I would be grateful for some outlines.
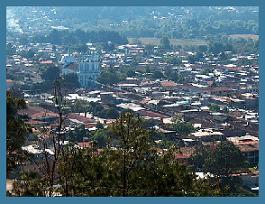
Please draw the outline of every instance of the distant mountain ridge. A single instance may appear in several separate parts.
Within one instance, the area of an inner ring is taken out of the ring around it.
[[[49,31],[57,27],[62,27],[73,30],[78,29],[92,31],[104,30],[111,31],[117,31],[128,37],[160,37],[165,35],[171,38],[204,38],[210,35],[215,35],[222,34],[226,35],[237,34],[258,34],[258,18],[259,12],[258,7],[7,7],[7,25],[8,31],[14,32],[49,33]]]

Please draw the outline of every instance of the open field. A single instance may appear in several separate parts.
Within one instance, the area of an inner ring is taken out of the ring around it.
[[[249,34],[232,34],[234,35],[229,35],[229,37],[234,38],[240,38],[247,39],[258,40],[259,39],[259,35]]]
[[[207,42],[205,40],[197,39],[170,39],[170,43],[174,46],[194,46],[207,45]],[[140,41],[141,43],[145,45],[150,44],[148,45],[153,45],[155,46],[160,44],[160,38],[128,38],[129,43],[135,43],[136,41]]]

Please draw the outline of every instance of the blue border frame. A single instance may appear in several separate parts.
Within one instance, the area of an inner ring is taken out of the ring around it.
[[[63,202],[70,203],[73,201],[77,201],[80,203],[92,202],[93,203],[97,202],[102,203],[108,202],[111,203],[144,203],[148,202],[156,203],[165,202],[172,203],[176,202],[187,203],[215,203],[234,202],[247,203],[251,202],[260,203],[265,203],[264,184],[265,178],[263,174],[264,167],[264,163],[263,159],[260,159],[260,190],[259,197],[252,197],[238,198],[232,197],[218,198],[200,197],[192,198],[178,197],[180,198],[173,197],[161,198],[163,197],[153,198],[136,197],[130,198],[117,197],[113,198],[108,197],[102,198],[104,197],[62,198],[38,198],[6,197],[6,154],[6,143],[5,139],[6,133],[6,78],[5,80],[6,72],[5,66],[6,60],[5,56],[6,28],[6,7],[9,6],[212,6],[259,6],[259,51],[260,55],[259,60],[260,67],[265,66],[265,43],[264,39],[265,31],[265,23],[260,23],[265,17],[265,0],[192,0],[133,0],[129,1],[123,0],[96,0],[92,1],[88,0],[40,0],[36,1],[30,0],[0,0],[0,50],[0,99],[0,134],[1,138],[0,149],[2,153],[0,157],[0,167],[1,165],[0,176],[1,180],[0,185],[0,203],[24,203],[35,202],[44,203],[48,202],[50,203]],[[265,125],[264,121],[265,117],[265,106],[262,105],[265,98],[265,86],[265,70],[260,69],[260,90],[260,107],[259,111],[260,115],[260,127],[259,131],[260,139],[260,155],[265,155],[264,148],[263,148],[265,141],[262,136],[265,132]]]

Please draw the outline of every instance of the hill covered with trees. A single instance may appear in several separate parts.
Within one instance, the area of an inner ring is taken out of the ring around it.
[[[37,32],[47,32],[54,28],[67,28],[71,30],[80,29],[86,31],[116,31],[127,37],[162,37],[164,34],[171,38],[203,38],[214,35],[249,34],[258,34],[258,7],[252,7],[181,7],[178,6],[174,7],[15,7],[9,7],[7,13],[9,14],[7,19],[8,28],[17,25],[20,32],[28,32],[34,30]]]

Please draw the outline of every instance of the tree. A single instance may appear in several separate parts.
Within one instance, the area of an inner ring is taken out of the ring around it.
[[[224,61],[228,59],[228,57],[226,53],[225,52],[221,52],[219,56],[219,59],[222,61]]]
[[[145,69],[145,73],[150,73],[151,71],[150,66],[148,64]]]
[[[132,69],[129,69],[126,74],[127,74],[127,77],[132,77],[136,76],[135,70],[134,72]]]
[[[6,118],[7,124],[7,139],[6,137],[7,145],[7,175],[9,176],[10,172],[20,164],[20,163],[23,159],[23,152],[21,149],[25,142],[27,134],[29,133],[29,128],[24,122],[21,117],[18,113],[19,110],[24,109],[26,108],[26,104],[24,100],[21,98],[14,97],[12,93],[8,91],[7,94],[7,120]]]
[[[168,38],[169,37],[163,36],[160,41],[160,44],[161,48],[167,50],[171,48],[170,42]]]
[[[176,121],[175,123],[174,121],[173,128],[178,134],[186,136],[191,133],[195,131],[195,129],[192,124],[188,122]]]
[[[77,98],[74,102],[72,109],[74,112],[81,113],[85,113],[85,118],[88,112],[92,112],[93,110],[93,104],[92,104],[89,102],[85,100],[78,99]]]
[[[108,134],[107,131],[104,129],[100,129],[96,131],[95,132],[92,136],[91,138],[93,142],[94,141],[95,142],[97,147],[101,148],[106,147],[108,140],[107,142],[108,138],[107,139]]]
[[[62,43],[62,34],[64,33],[53,29],[49,34],[48,37],[49,40],[50,38],[50,42],[53,44],[58,45]]]
[[[30,42],[28,37],[25,33],[23,36],[22,34],[19,38],[19,43],[22,45],[26,45]]]
[[[214,175],[221,176],[228,176],[232,174],[245,167],[246,167],[246,163],[244,158],[241,152],[240,151],[233,143],[228,141],[224,141],[217,145],[216,149],[205,159],[204,164],[204,171],[213,173]]]
[[[23,182],[15,181],[13,185],[13,193],[18,196],[45,196],[45,186],[43,185],[43,178],[40,177],[40,175],[34,172],[24,172],[20,177],[20,179],[24,181]],[[40,182],[41,180],[42,182]]]
[[[247,167],[247,163],[245,159],[240,151],[233,143],[228,141],[224,141],[216,146],[208,147],[202,147],[198,149],[193,158],[193,162],[196,169],[197,167],[200,171],[202,170],[206,173],[211,172],[215,177],[213,180],[213,182],[220,187],[221,193],[224,195],[251,195],[247,192],[242,191],[242,185],[239,179],[232,176],[233,173],[236,173]]]
[[[189,196],[212,195],[218,195],[218,190],[213,186],[204,180],[197,180],[193,172],[184,166],[179,164],[175,159],[176,149],[173,147],[159,155],[154,147],[148,130],[143,127],[143,120],[130,112],[122,113],[119,119],[105,130],[100,130],[95,133],[92,138],[97,144],[87,148],[76,148],[71,144],[55,148],[56,155],[53,155],[49,164],[53,166],[54,159],[56,159],[56,166],[54,176],[52,181],[46,179],[47,184],[37,175],[33,174],[20,183],[24,190],[17,193],[19,195],[39,195],[40,192],[47,192],[50,197],[55,190],[53,184],[58,184],[60,192],[65,196]],[[97,150],[100,146],[101,151]]]
[[[6,52],[7,56],[12,55],[16,53],[16,47],[10,43],[7,43],[6,46]]]
[[[62,82],[62,86],[66,89],[73,90],[81,87],[80,86],[80,85],[77,74],[73,73],[71,74],[67,74],[63,76]]]
[[[105,43],[104,42],[103,46],[106,51],[110,52],[114,50],[115,48],[114,44],[110,41],[109,41]]]
[[[182,61],[179,57],[174,56],[172,57],[167,57],[165,60],[166,62],[174,65],[179,65],[183,62]]]
[[[94,115],[98,115],[98,112],[101,112],[104,108],[100,103],[94,102],[90,102],[91,107],[91,111]]]
[[[128,41],[126,37],[122,36],[117,32],[113,31],[83,31],[79,29],[76,30],[71,32],[69,31],[63,31],[53,30],[45,37],[39,35],[35,37],[35,41],[42,42],[51,42],[51,43],[56,45],[65,44],[83,44],[89,42],[101,42],[106,43],[110,41],[115,44],[124,44],[128,43]],[[83,52],[86,48],[84,47],[80,47]]]
[[[119,73],[115,71],[111,72],[113,71],[102,71],[98,79],[98,80],[100,83],[110,85],[118,83],[125,78]]]
[[[183,83],[184,79],[185,79],[183,75],[183,74],[180,73],[176,71],[169,68],[165,70],[164,75],[165,75],[167,79],[171,80],[177,83]]]
[[[194,176],[187,168],[179,164],[174,157],[176,149],[173,148],[159,156],[155,151],[153,142],[151,139],[149,131],[143,128],[143,122],[141,118],[134,116],[131,112],[126,112],[111,126],[111,138],[118,140],[117,145],[118,150],[117,150],[112,154],[119,156],[115,159],[119,164],[116,171],[122,176],[119,178],[121,183],[123,196],[134,195],[157,196],[168,196],[172,195],[177,196],[193,195],[200,194],[200,192],[195,190],[194,186],[198,185]],[[207,192],[212,191],[208,188]]]
[[[35,52],[33,49],[28,49],[30,50],[24,50],[19,53],[22,57],[24,57],[30,59],[34,57],[36,53]]]
[[[232,51],[233,49],[232,43],[227,42],[227,39],[211,39],[209,43],[209,50],[207,51],[214,53],[212,54],[216,55],[222,52],[228,51]]]
[[[204,58],[203,52],[199,52],[201,51],[197,52],[196,52],[195,56],[195,60],[198,61],[205,59]]]
[[[104,129],[104,125],[102,123],[98,122],[97,121],[96,128],[99,129]]]
[[[200,53],[201,51],[202,53],[207,51],[208,48],[207,45],[199,45],[198,49]]]
[[[212,104],[211,106],[210,104],[209,110],[213,112],[220,112],[220,107],[218,105]]]
[[[119,112],[114,108],[110,108],[104,111],[106,113],[104,114],[106,118],[117,119],[119,116]]]
[[[157,79],[161,79],[165,77],[164,76],[162,72],[157,70],[155,72],[154,70],[153,77],[153,78]]]
[[[76,48],[77,51],[79,52],[86,53],[88,50],[88,46],[85,44],[80,44],[82,45],[78,45]]]
[[[82,142],[83,140],[83,138],[88,136],[88,131],[85,129],[85,125],[82,124],[76,127],[75,128],[74,130],[69,132],[69,133],[66,134],[66,139],[70,140],[72,142]]]
[[[194,54],[188,56],[188,61],[193,64],[197,61],[197,59],[196,54],[192,55]]]
[[[52,82],[59,78],[60,74],[60,70],[59,67],[53,66],[51,66],[47,68],[41,75],[42,79],[44,79],[46,81]]]
[[[48,136],[40,140],[40,144],[42,145],[43,151],[43,167],[41,169],[45,183],[45,190],[48,196],[52,196],[55,190],[53,185],[58,181],[57,170],[62,157],[64,161],[68,156],[64,150],[65,133],[66,131],[64,122],[65,118],[63,110],[64,110],[64,97],[61,90],[61,84],[59,79],[54,81],[54,97],[53,101],[55,106],[58,117],[56,128],[51,130],[44,126],[42,129],[43,134]],[[52,154],[46,151],[49,147],[50,144],[52,144]],[[68,192],[65,194],[68,195]]]
[[[144,49],[145,47],[145,54],[148,56],[153,53],[154,49],[154,46],[152,45],[146,44],[148,45],[145,45]]]

